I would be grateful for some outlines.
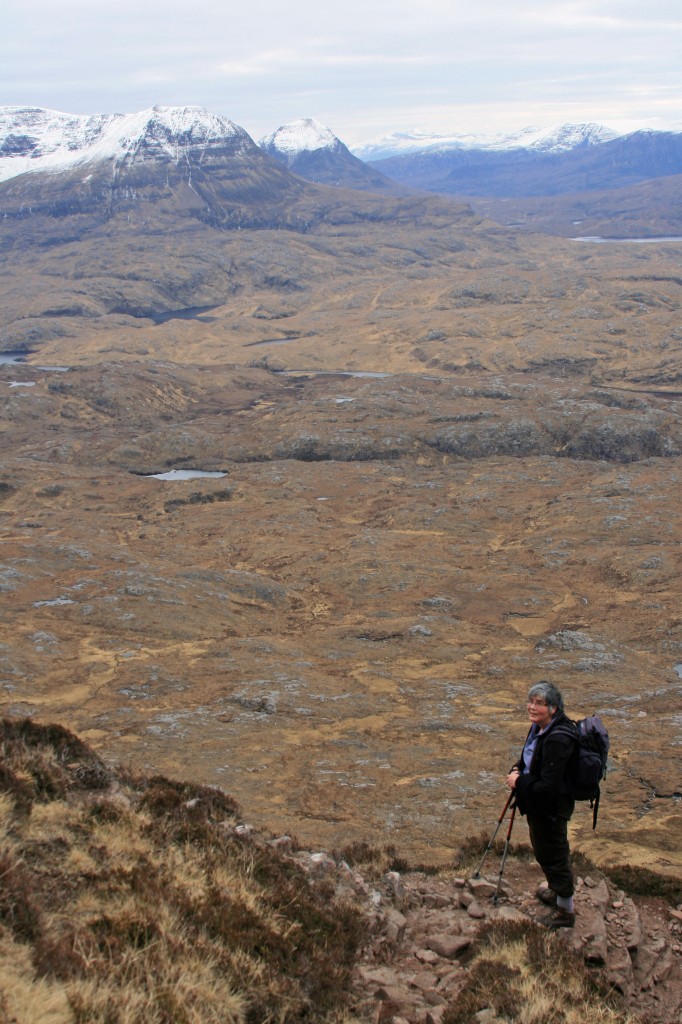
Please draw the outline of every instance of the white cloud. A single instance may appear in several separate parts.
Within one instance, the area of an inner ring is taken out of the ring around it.
[[[493,131],[535,122],[664,116],[682,118],[681,18],[678,0],[558,0],[418,0],[347,0],[340,6],[336,0],[253,0],[236,6],[221,0],[204,0],[200,10],[180,0],[25,0],[4,13],[0,47],[1,103],[29,103],[82,113],[146,108],[154,104],[201,104],[238,122],[256,137],[304,114],[315,114],[346,141],[359,141],[369,133],[419,125],[444,132],[475,127]]]
[[[289,69],[311,73],[326,68],[391,68],[420,67],[430,62],[430,58],[422,55],[403,54],[335,52],[333,44],[313,49],[304,44],[300,50],[286,49],[256,53],[244,60],[227,62],[220,65],[220,70],[227,75],[247,76],[266,75],[273,75]]]

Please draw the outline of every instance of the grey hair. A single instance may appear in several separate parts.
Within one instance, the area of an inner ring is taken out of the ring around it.
[[[554,684],[543,680],[533,685],[530,689],[528,695],[529,699],[535,697],[543,698],[548,706],[563,713],[564,705],[562,694]]]

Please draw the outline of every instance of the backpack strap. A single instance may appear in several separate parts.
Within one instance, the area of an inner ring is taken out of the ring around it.
[[[596,794],[594,798],[590,803],[593,810],[593,819],[592,830],[596,829],[600,799],[600,788],[601,787],[597,786]]]

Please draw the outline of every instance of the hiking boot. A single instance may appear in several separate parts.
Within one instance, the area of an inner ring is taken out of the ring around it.
[[[551,930],[555,930],[561,928],[573,928],[575,924],[576,916],[575,912],[571,912],[559,907],[555,907],[550,913],[537,919],[537,923]]]
[[[539,901],[548,906],[556,906],[557,895],[555,891],[545,885],[538,886],[536,893],[536,897]]]

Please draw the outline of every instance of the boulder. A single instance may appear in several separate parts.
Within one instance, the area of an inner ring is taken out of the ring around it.
[[[415,958],[422,963],[429,965],[437,964],[441,958],[437,952],[427,948],[425,949],[416,949],[414,953]]]
[[[669,944],[665,937],[658,935],[643,941],[633,960],[634,966],[635,983],[641,991],[646,990],[666,979],[673,967],[673,955]]]
[[[607,962],[608,948],[607,927],[604,915],[596,907],[586,907],[581,909],[576,919],[576,924],[573,938],[578,940],[578,948],[582,950],[582,954],[586,962],[595,965],[603,965]]]
[[[497,885],[485,879],[477,879],[473,878],[468,880],[467,885],[468,889],[475,897],[478,900],[489,898],[494,896],[497,890]]]
[[[608,983],[624,996],[629,997],[633,992],[635,987],[633,966],[632,961],[626,949],[621,947],[608,947],[606,978]]]
[[[384,928],[386,936],[389,942],[398,945],[404,938],[407,922],[407,920],[403,914],[393,907],[389,907],[384,914]]]
[[[438,954],[442,958],[450,960],[457,958],[462,952],[470,946],[472,940],[470,936],[446,934],[432,935],[426,942],[427,948]]]

